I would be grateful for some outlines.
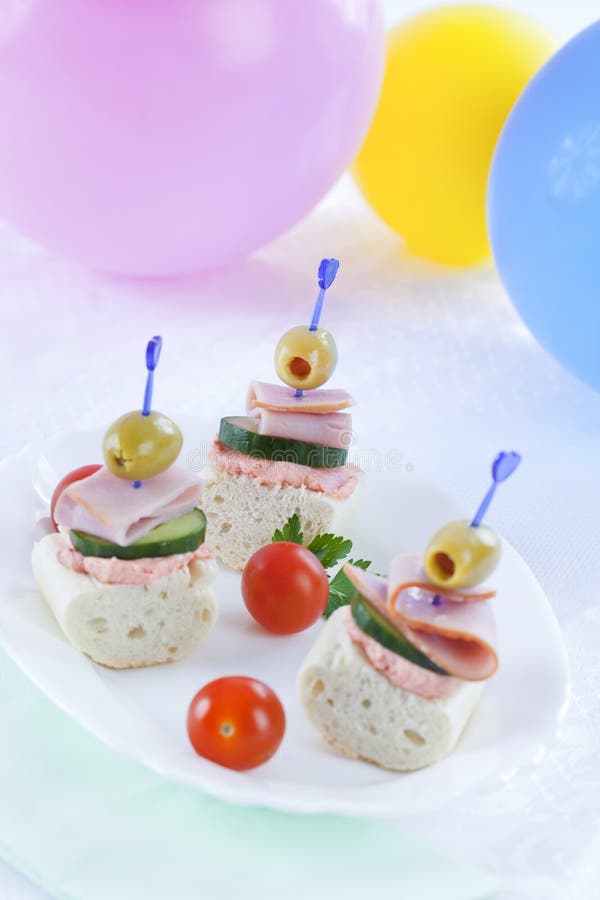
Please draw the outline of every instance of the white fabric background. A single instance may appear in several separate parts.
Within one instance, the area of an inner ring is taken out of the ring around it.
[[[360,448],[398,449],[421,476],[435,478],[474,507],[487,484],[489,462],[498,448],[519,449],[525,458],[521,470],[499,495],[490,520],[516,545],[541,580],[564,627],[573,669],[574,700],[559,742],[537,765],[437,816],[403,823],[424,838],[500,874],[507,886],[506,897],[598,897],[600,880],[600,780],[598,775],[600,670],[600,513],[600,396],[577,382],[540,349],[521,325],[491,267],[461,273],[429,267],[404,255],[397,238],[366,208],[347,176],[312,215],[290,233],[237,268],[200,279],[161,284],[111,280],[49,256],[0,226],[0,341],[2,353],[0,455],[17,451],[24,443],[66,428],[107,422],[140,400],[143,386],[143,348],[149,335],[162,332],[165,343],[155,387],[158,408],[214,417],[242,410],[245,390],[250,377],[272,378],[272,348],[283,329],[308,317],[314,297],[315,266],[323,255],[337,255],[343,265],[326,303],[325,324],[335,332],[341,357],[336,380],[359,399],[354,417]],[[552,10],[541,0],[517,4],[566,36],[593,20],[593,2],[576,1]],[[0,864],[0,896],[5,900],[30,900],[40,893]],[[421,5],[389,1],[386,8],[392,20]]]

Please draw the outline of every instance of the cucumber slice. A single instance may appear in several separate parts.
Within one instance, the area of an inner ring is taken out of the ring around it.
[[[361,595],[357,591],[351,602],[351,611],[355,622],[367,635],[389,650],[417,665],[441,675],[449,675],[446,671],[433,662],[413,645],[407,638],[394,628],[387,618],[383,615]]]
[[[195,551],[203,541],[206,528],[206,519],[203,510],[196,508],[175,519],[157,526],[135,542],[125,547],[80,531],[72,529],[70,533],[71,542],[76,549],[85,556],[108,558],[114,557],[125,560],[165,556]]]
[[[229,448],[263,460],[282,461],[295,463],[316,468],[332,468],[344,465],[347,459],[347,450],[335,448],[299,440],[258,434],[258,420],[248,417],[227,417],[220,420],[219,441]]]

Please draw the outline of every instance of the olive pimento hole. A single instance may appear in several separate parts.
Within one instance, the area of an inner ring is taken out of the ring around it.
[[[122,450],[117,452],[113,452],[113,458],[115,462],[120,469],[126,470],[129,468],[132,461],[131,458],[125,456]]]
[[[292,375],[300,379],[308,377],[311,372],[311,365],[306,359],[296,356],[289,362],[289,369]]]
[[[455,561],[447,554],[443,552],[439,552],[434,555],[433,560],[434,565],[436,568],[439,577],[443,580],[448,580],[454,576],[456,569]]]
[[[219,729],[221,736],[227,738],[233,735],[235,730],[233,725],[229,722],[224,722],[220,725]]]

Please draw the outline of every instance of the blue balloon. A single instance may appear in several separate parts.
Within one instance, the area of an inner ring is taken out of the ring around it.
[[[596,389],[600,391],[600,20],[567,43],[538,73],[524,91],[505,124],[495,152],[488,184],[488,228],[495,261],[501,278],[520,315],[538,341],[568,369]]]

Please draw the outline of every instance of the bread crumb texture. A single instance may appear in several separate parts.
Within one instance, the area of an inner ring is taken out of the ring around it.
[[[452,751],[481,695],[481,683],[463,683],[450,697],[428,700],[394,686],[370,665],[346,632],[345,621],[350,612],[348,606],[337,610],[324,626],[298,675],[298,690],[301,702],[311,721],[329,743],[348,756],[368,761],[391,770],[408,771],[425,767],[441,759]]]
[[[59,542],[65,539],[58,535],[48,535],[34,546],[32,561],[35,577],[42,592],[66,637],[74,647],[105,666],[118,669],[145,666],[174,661],[181,658],[203,640],[216,622],[218,611],[216,600],[210,585],[216,572],[215,560],[193,560],[190,565],[146,585],[103,584],[84,574],[74,572],[62,566],[56,557]]]
[[[340,501],[333,501],[323,494],[300,487],[261,484],[257,479],[244,475],[233,476],[213,466],[204,482],[202,507],[207,519],[206,541],[225,564],[241,571],[254,552],[270,542],[275,530],[282,527],[291,515],[297,514],[300,519],[306,543],[310,542],[316,535],[333,529],[337,508],[341,505]]]

